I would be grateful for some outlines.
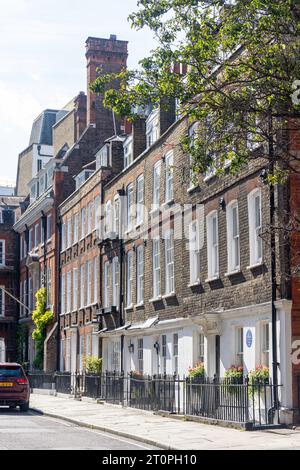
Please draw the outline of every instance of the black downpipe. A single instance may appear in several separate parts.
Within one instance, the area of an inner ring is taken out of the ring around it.
[[[119,218],[121,226],[119,229],[119,269],[120,273],[119,274],[120,278],[119,283],[119,321],[121,327],[125,324],[124,319],[123,311],[124,303],[124,278],[125,280],[124,271],[124,252],[123,229],[123,216],[124,212],[123,208],[122,199],[121,197],[119,206],[120,214]],[[124,335],[121,335],[121,371],[124,371]],[[124,185],[121,193],[124,194]]]
[[[278,369],[277,346],[277,313],[275,304],[277,295],[276,262],[276,242],[274,229],[275,215],[275,189],[273,184],[270,184],[270,222],[271,228],[270,232],[271,264],[271,293],[272,315],[272,367],[274,391],[274,406],[276,410],[278,407]],[[274,173],[274,151],[273,128],[272,113],[270,113],[269,120],[269,173],[272,177]]]
[[[42,218],[41,218],[43,230],[43,249],[44,267],[43,278],[44,286],[42,287],[46,287],[46,281],[47,283],[46,276],[46,272],[47,250],[47,219],[46,215],[42,212]]]
[[[60,371],[61,340],[60,335],[60,329],[61,325],[60,321],[61,317],[60,318],[61,312],[61,259],[62,237],[62,227],[61,220],[60,217],[57,223],[58,243],[57,264],[58,262],[57,273],[57,287],[58,285],[57,292],[57,325],[58,323],[57,332],[57,358],[56,371]]]

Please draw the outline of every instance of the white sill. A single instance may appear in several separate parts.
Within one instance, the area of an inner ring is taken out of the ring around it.
[[[166,294],[161,297],[164,299],[166,299],[171,298],[176,296],[176,293],[175,292],[171,292],[171,293]]]
[[[133,310],[134,307],[132,303],[131,305],[130,305],[126,307],[125,306],[125,311],[128,311]]]
[[[142,303],[135,304],[135,308],[139,308],[144,307],[144,302],[140,302]]]
[[[154,209],[151,209],[151,211],[149,211],[149,215],[154,218],[155,217],[159,216],[160,212],[160,208],[158,207]]]
[[[191,186],[187,189],[187,193],[191,193],[200,187],[198,186],[200,185],[194,185],[196,186]]]
[[[212,172],[214,173],[208,175],[204,177],[203,181],[206,182],[215,177],[216,176],[216,172]]]
[[[238,269],[225,273],[225,276],[228,277],[238,274],[240,274],[242,272],[240,268],[236,268]]]
[[[209,278],[204,281],[207,283],[213,282],[219,280],[220,280],[220,276],[218,275],[215,276],[210,278]]]
[[[257,268],[263,266],[264,262],[263,264],[263,261],[259,262],[259,263],[247,266],[246,269],[249,270]]]
[[[158,302],[162,300],[162,296],[158,296],[158,297],[150,299],[149,298],[149,303],[153,303]]]
[[[170,199],[164,202],[162,206],[162,207],[166,207],[171,205],[174,204],[174,198],[173,198],[171,199]]]
[[[189,288],[196,287],[200,285],[201,285],[201,281],[199,280],[195,281],[197,282],[189,283],[188,286]]]

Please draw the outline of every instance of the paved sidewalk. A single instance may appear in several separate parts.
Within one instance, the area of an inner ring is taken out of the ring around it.
[[[279,449],[300,449],[300,430],[294,430],[283,429],[264,431],[241,431],[233,429],[157,416],[151,413],[122,407],[114,405],[98,404],[94,402],[78,401],[71,398],[54,397],[46,395],[31,394],[31,408],[41,411],[46,415],[67,420],[81,426],[86,426],[137,440],[164,449],[186,450],[237,449],[260,449],[264,450]]]

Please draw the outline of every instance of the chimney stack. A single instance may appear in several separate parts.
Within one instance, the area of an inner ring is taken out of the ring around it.
[[[128,42],[118,40],[116,35],[111,34],[109,39],[89,37],[86,42],[87,74],[87,124],[95,124],[99,137],[101,143],[115,134],[115,130],[114,119],[112,111],[103,107],[103,95],[98,96],[90,90],[90,85],[97,77],[101,73],[105,74],[112,73],[118,73],[127,66],[128,48]],[[119,135],[120,127],[121,123],[120,119],[116,116],[116,130]],[[113,87],[118,87],[118,83],[114,83]]]

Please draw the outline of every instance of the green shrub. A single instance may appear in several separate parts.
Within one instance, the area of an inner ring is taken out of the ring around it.
[[[205,370],[204,363],[197,363],[193,368],[189,368],[189,378],[193,379],[196,378],[204,378],[205,376]]]
[[[101,374],[102,370],[102,367],[103,359],[95,356],[87,356],[83,358],[83,363],[85,371],[88,374]]]
[[[47,325],[53,320],[53,313],[46,308],[47,302],[47,294],[45,288],[40,288],[35,295],[36,299],[36,307],[32,314],[32,319],[35,327],[32,334],[32,337],[35,342],[36,348],[36,354],[33,365],[37,369],[43,369],[44,347],[44,343],[46,336]]]

